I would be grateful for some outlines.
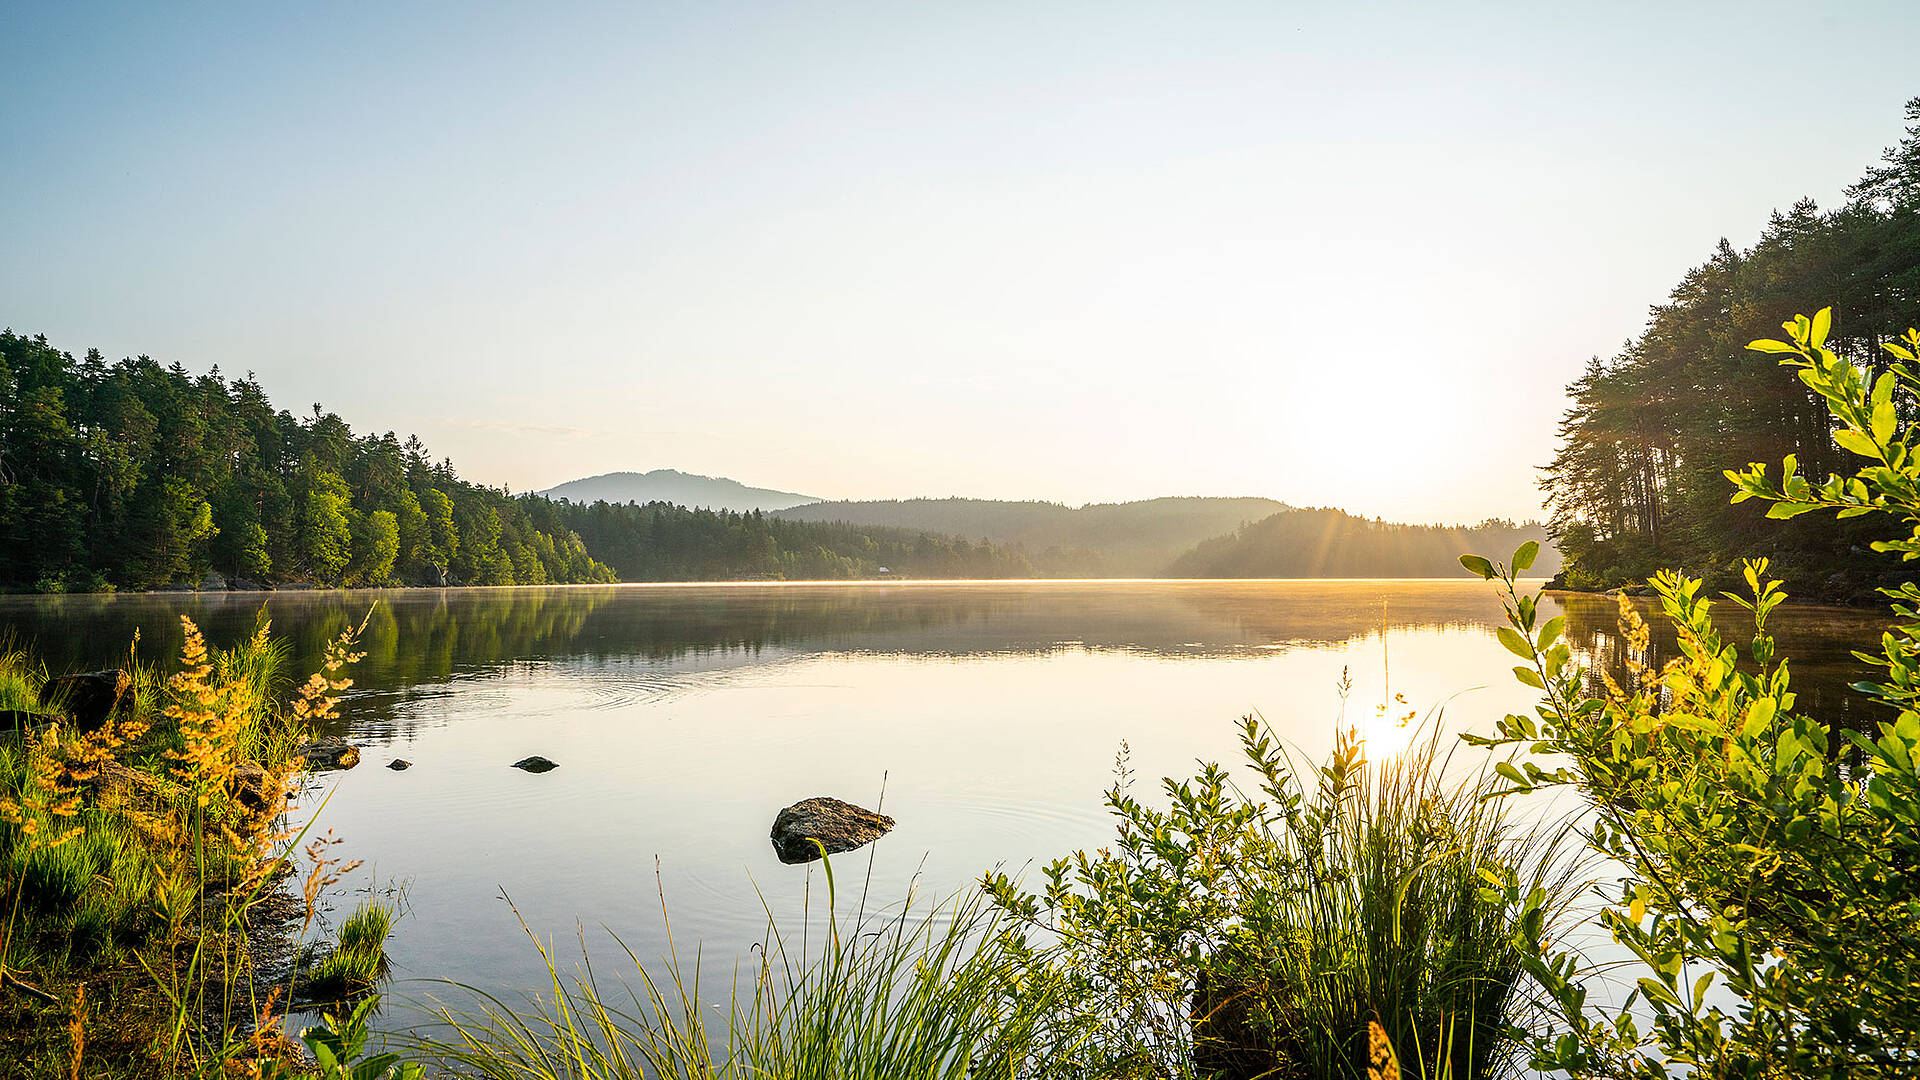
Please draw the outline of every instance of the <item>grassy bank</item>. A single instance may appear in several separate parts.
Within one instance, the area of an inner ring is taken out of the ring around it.
[[[354,631],[331,643],[323,670],[295,688],[284,674],[286,651],[262,623],[255,634],[227,651],[209,648],[191,622],[183,619],[185,643],[178,661],[163,668],[129,649],[118,685],[108,678],[104,701],[49,679],[45,669],[17,649],[0,654],[0,708],[16,709],[16,729],[0,739],[0,1006],[0,1075],[24,1077],[164,1077],[215,1074],[227,1063],[289,1055],[276,1021],[305,979],[264,977],[260,964],[314,926],[311,901],[347,867],[315,846],[302,889],[290,883],[300,839],[282,832],[289,791],[298,787],[303,763],[294,755],[316,722],[331,717],[354,658]],[[362,969],[384,939],[386,916],[372,911],[358,918],[355,948],[334,951]],[[358,977],[329,990],[363,989]]]

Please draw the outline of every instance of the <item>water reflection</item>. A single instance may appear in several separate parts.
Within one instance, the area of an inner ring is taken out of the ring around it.
[[[507,894],[539,937],[570,941],[580,926],[613,928],[646,960],[665,953],[660,890],[684,942],[702,942],[722,972],[761,938],[768,907],[791,926],[807,908],[807,870],[779,865],[765,837],[779,807],[816,794],[875,804],[900,822],[893,834],[855,856],[878,901],[955,891],[996,863],[1016,868],[1111,839],[1099,802],[1123,739],[1148,798],[1153,777],[1192,774],[1196,760],[1236,761],[1235,720],[1255,710],[1308,758],[1325,753],[1338,713],[1335,684],[1352,678],[1350,719],[1368,722],[1379,703],[1402,694],[1416,711],[1446,702],[1448,726],[1488,731],[1496,718],[1534,704],[1493,635],[1502,607],[1483,581],[1425,581],[901,583],[847,585],[533,588],[365,593],[0,598],[0,627],[37,644],[55,670],[98,666],[120,657],[137,628],[150,660],[178,648],[177,613],[191,614],[218,644],[247,634],[263,606],[294,651],[294,671],[311,670],[328,638],[373,611],[340,729],[367,748],[361,768],[323,777],[324,820],[366,864],[351,888],[404,885],[411,913],[398,927],[390,954],[402,979],[454,978],[509,996],[540,986],[545,973],[501,895]],[[1861,707],[1843,688],[1861,674],[1846,645],[1877,636],[1875,613],[1783,607],[1774,618],[1805,708],[1852,717]],[[1548,612],[1568,615],[1570,640],[1601,663],[1618,662],[1612,600],[1555,595]],[[508,767],[533,753],[561,763],[541,776]],[[382,768],[394,756],[415,762],[403,773]],[[432,988],[402,982],[400,995],[419,997]]]
[[[1788,657],[1796,712],[1816,717],[1831,727],[1870,730],[1885,717],[1885,710],[1848,686],[1871,677],[1872,669],[1852,655],[1853,648],[1872,648],[1889,620],[1881,611],[1791,604],[1778,608],[1768,622],[1776,641],[1776,654]],[[1567,618],[1566,637],[1592,670],[1590,693],[1599,694],[1598,673],[1604,669],[1624,681],[1626,646],[1618,627],[1619,603],[1614,597],[1585,594],[1557,594],[1554,598]],[[1678,655],[1676,633],[1660,614],[1657,600],[1637,599],[1633,603],[1652,631],[1649,654],[1638,659],[1655,669]],[[1714,613],[1723,642],[1738,646],[1744,659],[1753,631],[1752,616],[1732,603],[1716,603]]]

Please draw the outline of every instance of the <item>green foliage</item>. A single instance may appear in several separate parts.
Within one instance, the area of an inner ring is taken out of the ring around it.
[[[1534,716],[1508,716],[1489,745],[1524,745],[1528,756],[1500,768],[1515,790],[1576,786],[1594,805],[1588,844],[1626,868],[1603,922],[1646,968],[1634,998],[1611,1015],[1590,1010],[1577,962],[1534,932],[1531,968],[1557,999],[1566,1029],[1534,1044],[1535,1063],[1585,1076],[1659,1078],[1675,1063],[1710,1077],[1911,1076],[1920,1066],[1920,1019],[1911,1007],[1920,977],[1920,730],[1920,593],[1910,581],[1886,590],[1897,614],[1877,654],[1855,654],[1884,670],[1883,680],[1856,686],[1893,710],[1875,733],[1842,732],[1858,760],[1849,765],[1828,724],[1795,713],[1786,659],[1777,655],[1766,620],[1786,596],[1764,558],[1744,563],[1745,595],[1728,597],[1751,615],[1754,633],[1746,646],[1722,639],[1699,580],[1664,571],[1652,580],[1663,614],[1677,629],[1681,656],[1657,671],[1630,662],[1624,684],[1604,672],[1605,693],[1592,696],[1555,619],[1540,625],[1538,598],[1518,592],[1509,569],[1463,558],[1470,571],[1503,581],[1512,626],[1503,640],[1527,662],[1515,673],[1545,694]],[[1761,500],[1780,518],[1820,511],[1892,514],[1910,534],[1875,547],[1920,558],[1920,462],[1894,396],[1920,386],[1912,367],[1920,333],[1886,346],[1896,362],[1874,377],[1830,348],[1831,315],[1826,311],[1786,323],[1789,341],[1754,341],[1756,352],[1776,354],[1833,410],[1839,445],[1868,462],[1851,475],[1809,481],[1789,456],[1776,482],[1759,463],[1728,474],[1740,500]],[[1647,629],[1623,598],[1622,631],[1631,652],[1645,653]],[[1629,1009],[1637,1001],[1651,1018],[1645,1029]]]
[[[424,1074],[421,1064],[403,1062],[398,1054],[390,1052],[372,1056],[363,1056],[369,1035],[370,1019],[379,1002],[379,997],[370,995],[358,1001],[343,1017],[324,1012],[320,1024],[302,1030],[299,1036],[314,1060],[313,1068],[278,1060],[256,1063],[251,1080],[417,1080]]]
[[[356,907],[342,925],[335,946],[318,957],[307,970],[304,985],[306,995],[318,1001],[337,1001],[363,994],[372,989],[387,970],[385,944],[395,917],[394,906],[369,898]]]
[[[587,506],[529,498],[523,502],[532,520],[558,534],[574,534],[627,581],[708,580],[755,578],[786,580],[825,580],[876,577],[884,565],[892,577],[998,578],[1038,576],[1023,550],[916,531],[830,522],[794,521],[758,512],[740,513],[678,507],[662,503],[613,505],[601,501]]]
[[[829,891],[827,926],[813,929],[818,952],[792,951],[793,941],[771,922],[757,965],[723,1010],[703,998],[698,964],[689,972],[673,957],[659,980],[632,955],[634,983],[604,990],[590,966],[573,979],[561,974],[549,949],[535,938],[551,977],[550,992],[519,1011],[485,995],[478,1013],[443,1012],[449,1040],[422,1045],[425,1055],[459,1064],[464,1075],[513,1080],[761,1080],[1010,1080],[1052,1063],[1044,1038],[1057,987],[1034,980],[992,914],[975,900],[921,915],[907,905],[895,913],[844,925],[834,910],[831,860],[823,860]]]
[[[1768,553],[1776,572],[1800,595],[1856,601],[1873,599],[1873,584],[1886,584],[1886,568],[1864,552],[1869,543],[1897,535],[1877,514],[1840,522],[1829,517],[1763,518],[1752,506],[1728,505],[1721,473],[1728,463],[1794,457],[1802,471],[1818,476],[1842,467],[1849,450],[1834,437],[1825,401],[1810,386],[1745,348],[1816,296],[1832,297],[1848,316],[1831,324],[1830,348],[1871,375],[1886,368],[1879,345],[1920,320],[1920,202],[1920,104],[1909,103],[1907,135],[1836,210],[1822,211],[1805,199],[1772,219],[1754,247],[1740,252],[1724,241],[1709,261],[1689,272],[1651,315],[1643,333],[1607,362],[1596,358],[1568,389],[1572,402],[1560,426],[1561,446],[1546,471],[1552,531],[1567,562],[1565,582],[1580,589],[1637,584],[1664,566],[1701,574],[1713,589],[1737,584],[1741,553]],[[1902,394],[1892,402],[1897,414],[1911,419],[1914,403]]]
[[[338,416],[318,410],[306,420],[274,409],[253,378],[226,380],[216,371],[198,377],[142,356],[110,364],[95,351],[77,359],[38,338],[0,331],[0,588],[58,592],[197,584],[209,569],[257,582],[308,580],[320,584],[589,582],[612,581],[612,573],[569,536],[536,531],[518,499],[459,480],[450,462],[432,463],[418,440],[356,435]],[[470,578],[448,576],[461,549],[461,525],[490,531]]]
[[[1507,1063],[1510,1025],[1524,1010],[1513,910],[1489,880],[1528,880],[1546,897],[1570,892],[1551,837],[1511,824],[1500,805],[1482,798],[1492,778],[1459,782],[1436,751],[1437,730],[1403,755],[1371,761],[1350,728],[1318,770],[1296,766],[1257,719],[1247,719],[1240,741],[1258,781],[1259,797],[1243,796],[1220,767],[1208,765],[1191,781],[1164,780],[1167,810],[1152,809],[1129,795],[1125,764],[1106,801],[1120,829],[1113,847],[1082,852],[1048,865],[1041,894],[1025,893],[1003,874],[989,875],[985,885],[1000,907],[1034,931],[1028,963],[1065,989],[1056,1040],[1073,1059],[1067,1074],[1130,1076],[1232,1075],[1365,1076],[1368,1020],[1382,1023],[1404,1059],[1427,1075],[1475,1078],[1497,1074]]]

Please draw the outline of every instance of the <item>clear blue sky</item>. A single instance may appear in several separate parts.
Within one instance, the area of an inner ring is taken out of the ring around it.
[[[7,68],[0,120],[0,322],[67,347],[257,373],[278,405],[303,413],[320,400],[362,431],[417,432],[472,479],[526,490],[597,472],[670,466],[835,498],[959,494],[1097,502],[1165,494],[1257,494],[1416,521],[1538,513],[1534,467],[1549,458],[1564,385],[1592,353],[1611,353],[1721,236],[1749,244],[1772,209],[1809,195],[1828,205],[1898,135],[1920,33],[1920,4],[874,4],[870,5],[80,4],[0,4]]]

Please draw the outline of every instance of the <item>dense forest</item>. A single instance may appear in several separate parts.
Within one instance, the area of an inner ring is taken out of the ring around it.
[[[858,526],[840,522],[789,521],[756,510],[744,513],[686,508],[666,503],[616,504],[600,501],[587,506],[531,498],[527,504],[536,522],[547,523],[581,537],[591,551],[627,581],[673,581],[738,579],[829,580],[885,576],[945,578],[1003,578],[1040,576],[1020,549],[913,530]]]
[[[1849,190],[1844,205],[1824,212],[1808,199],[1775,214],[1754,246],[1738,251],[1725,240],[1653,310],[1644,332],[1608,361],[1594,360],[1569,388],[1572,404],[1561,423],[1561,447],[1544,473],[1553,534],[1565,560],[1564,584],[1583,589],[1637,582],[1660,567],[1675,566],[1725,581],[1740,554],[1766,554],[1797,595],[1855,600],[1902,576],[1895,564],[1866,550],[1870,541],[1895,535],[1896,523],[1877,515],[1841,522],[1814,515],[1789,521],[1769,520],[1761,503],[1730,504],[1731,487],[1722,470],[1796,455],[1801,473],[1816,478],[1853,468],[1833,439],[1826,405],[1775,357],[1746,350],[1750,340],[1777,336],[1783,319],[1830,304],[1834,310],[1834,351],[1877,374],[1890,358],[1879,346],[1920,321],[1920,97],[1907,104],[1907,136]],[[1914,401],[1902,400],[1904,415],[1913,416]]]
[[[1287,508],[1285,504],[1266,498],[1169,497],[1128,502],[1070,507],[1059,503],[956,498],[814,503],[776,512],[779,517],[791,520],[847,522],[860,527],[883,527],[987,538],[994,543],[1021,548],[1041,575],[1057,577],[1155,576],[1163,573],[1171,561],[1198,543]]]
[[[216,369],[200,377],[142,356],[108,364],[96,350],[79,359],[10,330],[0,334],[0,586],[49,592],[250,582],[333,585],[545,583],[611,581],[614,576],[570,532],[536,527],[523,500],[460,480],[449,461],[432,462],[417,439],[400,442],[393,434],[357,436],[339,416],[319,409],[304,419],[274,407],[253,377],[227,380]]]
[[[1335,509],[1289,509],[1243,527],[1233,533],[1202,542],[1171,565],[1166,576],[1202,578],[1419,577],[1457,577],[1460,553],[1488,550],[1511,551],[1527,540],[1543,541],[1535,572],[1547,577],[1558,571],[1558,560],[1539,523],[1491,519],[1472,526],[1432,526],[1397,524],[1357,517]]]

